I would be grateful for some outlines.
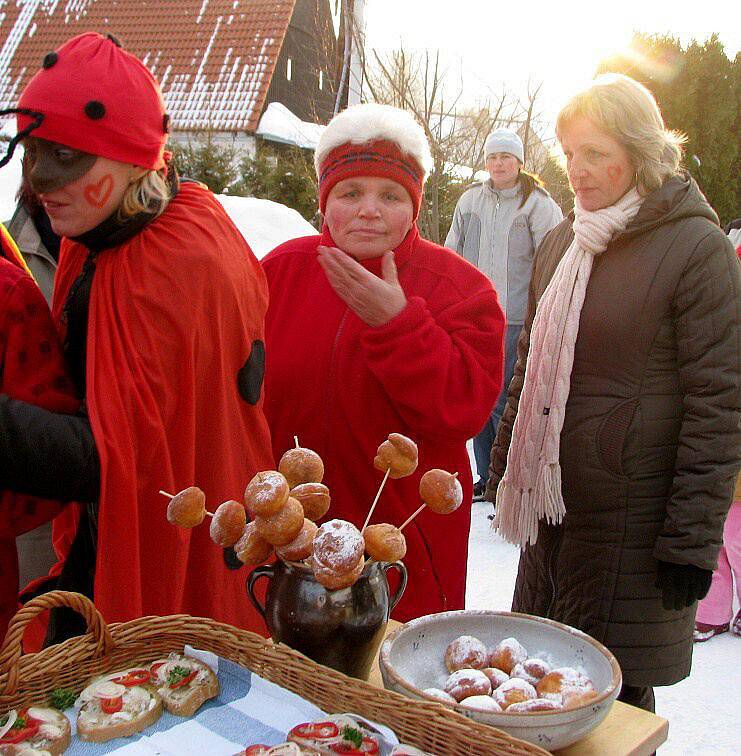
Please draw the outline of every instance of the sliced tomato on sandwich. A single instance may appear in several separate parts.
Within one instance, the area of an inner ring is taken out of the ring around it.
[[[123,707],[123,697],[121,696],[110,698],[100,698],[100,704],[103,711],[108,714],[112,714],[120,711]]]

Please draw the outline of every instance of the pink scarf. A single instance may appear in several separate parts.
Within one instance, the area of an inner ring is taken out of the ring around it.
[[[497,489],[496,512],[493,526],[505,540],[523,547],[537,541],[539,521],[544,518],[551,523],[561,523],[565,512],[561,488],[561,471],[559,461],[560,436],[563,425],[580,317],[594,257],[604,251],[615,234],[621,232],[638,212],[643,198],[633,188],[613,205],[597,211],[585,211],[576,201],[574,227],[575,237],[556,269],[538,304],[532,327],[526,371],[508,454],[505,474]]]

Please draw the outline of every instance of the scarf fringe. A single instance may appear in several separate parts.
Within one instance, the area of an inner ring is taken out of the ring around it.
[[[561,469],[558,462],[542,464],[539,470],[534,488],[517,488],[509,481],[503,479],[497,488],[495,516],[491,527],[506,541],[524,549],[526,545],[532,545],[536,542],[538,535],[539,520],[544,519],[550,524],[560,524],[565,514],[565,508],[561,493]],[[507,503],[503,504],[506,497]]]

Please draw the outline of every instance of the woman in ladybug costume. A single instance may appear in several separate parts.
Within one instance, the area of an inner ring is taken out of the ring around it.
[[[264,274],[243,238],[210,192],[195,182],[180,182],[166,161],[167,119],[159,86],[147,69],[113,38],[90,33],[77,36],[44,58],[43,65],[23,91],[17,109],[18,134],[11,144],[24,141],[24,173],[63,240],[52,308],[84,413],[69,418],[0,395],[0,488],[84,503],[67,508],[55,525],[55,541],[65,559],[55,587],[82,591],[93,598],[108,621],[123,621],[143,615],[187,612],[255,630],[263,625],[245,599],[241,575],[226,572],[221,552],[211,544],[207,527],[187,531],[168,525],[160,491],[199,485],[214,505],[239,496],[256,471],[272,467],[269,435],[262,410],[263,326],[268,294]]]

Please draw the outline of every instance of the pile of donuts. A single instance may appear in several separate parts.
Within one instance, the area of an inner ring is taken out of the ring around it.
[[[505,638],[492,649],[488,649],[483,642],[472,636],[465,635],[452,640],[445,652],[445,666],[450,674],[439,688],[427,688],[422,691],[435,700],[488,712],[525,713],[565,710],[587,703],[598,695],[593,684],[586,674],[572,667],[555,667],[542,659],[529,657],[528,652],[516,638]]]
[[[411,519],[399,527],[386,523],[367,525],[361,530],[349,521],[333,519],[319,526],[315,522],[326,515],[330,507],[330,491],[323,483],[324,463],[315,451],[299,446],[297,441],[296,447],[288,450],[281,458],[277,470],[259,471],[248,484],[244,492],[244,504],[234,500],[223,502],[213,514],[207,510],[205,493],[194,485],[172,496],[167,508],[167,518],[170,523],[185,528],[197,527],[210,515],[210,537],[217,545],[226,548],[232,547],[238,559],[245,565],[257,565],[268,561],[274,553],[287,562],[306,561],[320,584],[331,590],[349,587],[360,577],[368,558],[380,562],[391,562],[403,559],[406,553],[406,540],[401,530]],[[419,491],[424,504],[415,515],[425,506],[437,513],[447,514],[456,510],[462,502],[462,489],[456,475],[434,468],[421,477]],[[387,478],[398,479],[412,474],[418,466],[418,448],[412,440],[400,434],[392,433],[378,448],[373,463]]]

